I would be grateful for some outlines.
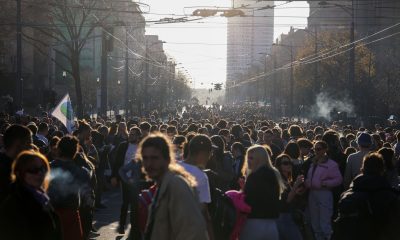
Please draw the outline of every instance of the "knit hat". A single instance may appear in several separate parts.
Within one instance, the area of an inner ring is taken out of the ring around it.
[[[362,133],[358,136],[357,141],[358,145],[362,147],[370,147],[372,145],[372,141],[371,136],[367,133],[364,132]]]

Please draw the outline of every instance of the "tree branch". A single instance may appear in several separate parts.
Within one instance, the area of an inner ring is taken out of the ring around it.
[[[50,61],[51,60],[59,67],[64,71],[65,71],[72,75],[72,71],[71,71],[67,69],[61,64],[56,61],[53,57],[50,57]],[[25,41],[30,44],[37,49],[39,53],[40,53],[44,56],[48,56],[48,53],[46,53],[38,46],[32,42],[30,41]]]

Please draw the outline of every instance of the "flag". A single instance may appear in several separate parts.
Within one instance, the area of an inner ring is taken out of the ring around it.
[[[70,134],[74,129],[74,117],[73,110],[69,94],[66,94],[62,100],[60,102],[55,108],[52,113],[52,116],[56,118],[62,123],[64,124]]]

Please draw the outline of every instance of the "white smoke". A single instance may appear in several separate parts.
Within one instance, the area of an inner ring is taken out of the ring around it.
[[[322,92],[317,95],[315,104],[311,107],[310,112],[310,117],[313,118],[323,118],[329,121],[331,120],[331,114],[332,110],[336,110],[338,112],[347,112],[348,116],[352,114],[354,110],[354,107],[351,101],[346,97],[344,97],[339,100],[340,99],[335,99],[332,97],[327,93]]]

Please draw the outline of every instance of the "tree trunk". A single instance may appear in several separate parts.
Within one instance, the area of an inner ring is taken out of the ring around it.
[[[81,86],[80,71],[79,58],[79,54],[74,54],[73,52],[72,57],[72,63],[71,61],[72,69],[72,76],[73,74],[75,88],[76,96],[77,111],[76,115],[78,119],[82,119],[83,117],[83,110],[82,91]]]

